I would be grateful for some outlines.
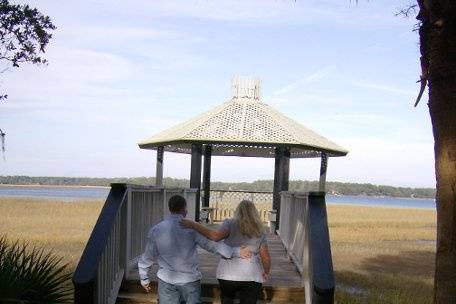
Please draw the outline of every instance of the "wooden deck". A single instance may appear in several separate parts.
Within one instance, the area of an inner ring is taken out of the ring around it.
[[[263,289],[260,303],[304,303],[304,290],[301,277],[296,268],[289,258],[278,236],[274,234],[268,234],[268,244],[271,257],[272,266],[271,271],[271,279],[263,285]],[[203,249],[199,249],[200,266],[200,270],[202,274],[202,289],[203,303],[218,303],[219,295],[218,282],[216,278],[216,270],[219,258]],[[122,304],[129,303],[157,303],[150,299],[156,299],[156,279],[157,265],[153,265],[149,276],[153,283],[153,295],[148,295],[143,292],[139,284],[139,280],[137,270],[131,271],[129,280],[122,283],[121,291],[116,303]]]

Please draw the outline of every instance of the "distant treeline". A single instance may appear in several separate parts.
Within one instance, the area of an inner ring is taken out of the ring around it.
[[[21,185],[48,185],[71,186],[108,186],[112,183],[127,183],[148,185],[155,184],[155,177],[117,178],[98,178],[76,177],[41,177],[19,176],[0,176],[0,184]],[[380,185],[336,182],[326,182],[327,192],[331,194],[352,195],[385,196],[427,198],[435,198],[435,188],[419,188],[397,187]],[[270,191],[273,189],[273,180],[258,180],[253,182],[240,182],[236,183],[220,182],[211,182],[211,189],[228,190]],[[289,190],[310,191],[314,191],[318,189],[318,181],[290,181]],[[189,187],[189,180],[172,178],[164,178],[165,187]]]

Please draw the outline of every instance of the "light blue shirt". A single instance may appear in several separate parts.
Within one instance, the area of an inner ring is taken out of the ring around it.
[[[230,258],[233,256],[239,256],[240,248],[232,248],[226,245],[222,242],[213,242],[191,229],[182,228],[178,223],[184,216],[176,214],[171,214],[170,216],[150,229],[148,233],[148,238],[145,251],[139,259],[138,264],[139,276],[143,285],[149,283],[148,273],[154,262],[158,262],[159,269],[157,273],[157,277],[166,283],[180,285],[200,280],[202,276],[198,267],[198,262],[197,245],[210,252],[221,256],[225,258]]]

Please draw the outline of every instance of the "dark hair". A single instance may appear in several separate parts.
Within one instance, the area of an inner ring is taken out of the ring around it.
[[[168,202],[168,205],[170,212],[174,212],[172,213],[178,212],[185,209],[186,205],[187,205],[186,202],[185,198],[179,195],[175,195],[171,197]]]

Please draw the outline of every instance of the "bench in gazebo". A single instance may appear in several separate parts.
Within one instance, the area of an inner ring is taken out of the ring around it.
[[[267,157],[275,159],[274,183],[272,197],[272,208],[276,214],[275,232],[269,237],[274,249],[272,253],[272,276],[277,275],[264,287],[264,298],[275,303],[332,303],[334,295],[334,280],[325,202],[325,183],[328,157],[347,155],[346,150],[275,110],[261,100],[259,80],[234,78],[232,85],[232,99],[194,118],[175,126],[139,143],[139,148],[157,150],[156,185],[147,187],[143,186],[118,184],[113,185],[111,191],[81,258],[73,278],[75,289],[75,303],[128,303],[145,297],[140,293],[135,267],[137,259],[144,249],[146,228],[157,223],[168,214],[166,203],[170,195],[179,193],[187,199],[190,217],[199,221],[201,208],[209,208],[210,194],[211,156]],[[319,189],[315,192],[288,192],[290,158],[308,158],[321,157]],[[163,156],[165,152],[191,154],[190,187],[186,189],[168,189],[163,187]],[[216,259],[204,257],[201,267],[205,275],[202,282],[205,299],[211,302],[217,294],[217,288],[214,282]]]

